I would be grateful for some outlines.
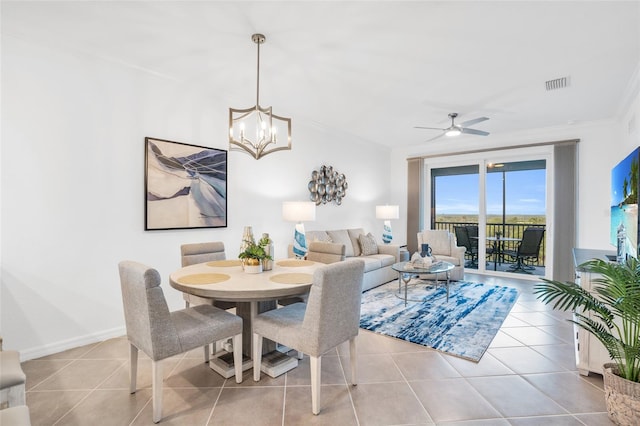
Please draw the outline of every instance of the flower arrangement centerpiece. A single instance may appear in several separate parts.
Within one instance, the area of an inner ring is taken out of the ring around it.
[[[263,271],[263,261],[273,259],[267,251],[266,247],[272,243],[268,236],[264,236],[256,243],[253,237],[243,240],[243,245],[244,249],[241,252],[238,257],[242,259],[245,272],[252,273],[259,273]]]

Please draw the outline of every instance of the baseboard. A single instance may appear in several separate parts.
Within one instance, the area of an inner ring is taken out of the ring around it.
[[[118,327],[109,330],[105,330],[100,332],[77,337],[41,346],[20,351],[20,356],[21,362],[46,356],[61,352],[70,349],[94,343],[100,342],[107,339],[126,335],[126,331],[125,327]]]

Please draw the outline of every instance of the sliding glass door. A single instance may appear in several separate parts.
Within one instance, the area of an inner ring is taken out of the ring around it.
[[[513,272],[545,276],[545,235],[547,219],[546,196],[546,159],[502,162],[498,161],[486,162],[485,192],[486,196],[486,249],[493,271]]]
[[[458,246],[465,246],[465,265],[466,269],[545,276],[545,257],[547,216],[547,159],[539,158],[495,161],[488,158],[462,165],[428,166],[431,229],[445,229],[456,235]]]
[[[477,232],[479,220],[480,178],[480,167],[477,163],[473,165],[455,166],[431,169],[431,229],[446,229],[457,236],[458,246],[465,246],[465,268],[478,269],[478,237]],[[469,231],[475,228],[475,236]]]

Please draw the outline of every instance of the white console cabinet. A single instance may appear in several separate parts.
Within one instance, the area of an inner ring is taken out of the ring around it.
[[[580,373],[585,376],[592,372],[602,374],[602,369],[604,364],[611,361],[609,354],[599,340],[585,330],[574,324],[575,349],[576,357],[576,365]],[[578,266],[591,259],[597,258],[607,260],[605,255],[610,254],[616,254],[612,251],[584,249],[575,249],[574,251],[574,255],[576,283],[588,291],[592,291],[593,280],[598,278],[599,274],[588,272]]]

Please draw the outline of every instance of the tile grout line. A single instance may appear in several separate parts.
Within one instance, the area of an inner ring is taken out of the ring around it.
[[[351,388],[347,379],[346,375],[346,371],[343,362],[342,357],[336,347],[336,351],[338,355],[338,360],[342,374],[344,380],[346,385],[349,398],[356,422],[356,425],[360,426],[360,421],[358,415],[353,398]],[[360,382],[359,377],[357,382]],[[357,359],[358,354],[356,354]],[[356,338],[359,339],[359,337]],[[350,354],[349,357],[350,360]]]
[[[53,426],[57,425],[58,423],[68,415],[82,403],[91,395],[92,395],[97,388],[108,380],[112,377],[122,368],[124,364],[117,368],[110,374],[104,379],[100,382],[83,397],[57,420],[53,424]]]
[[[225,379],[225,381],[222,386],[220,386],[217,397],[216,398],[212,406],[208,417],[205,423],[205,426],[209,424],[210,424],[212,418],[214,414],[215,408],[216,408],[221,396],[223,389],[226,388],[227,381],[231,379]]]
[[[436,424],[433,418],[416,393],[414,389],[400,367],[397,363],[395,358],[390,354],[389,355],[394,365],[398,370],[403,380],[403,382],[410,390],[416,400],[420,405],[423,408],[424,412],[431,423],[435,425]]]
[[[77,359],[69,359],[67,364],[63,366],[58,370],[54,372],[42,380],[27,391],[25,392],[31,392],[35,390],[37,391],[37,389],[36,388],[52,378],[59,374],[64,370],[77,361]]]

